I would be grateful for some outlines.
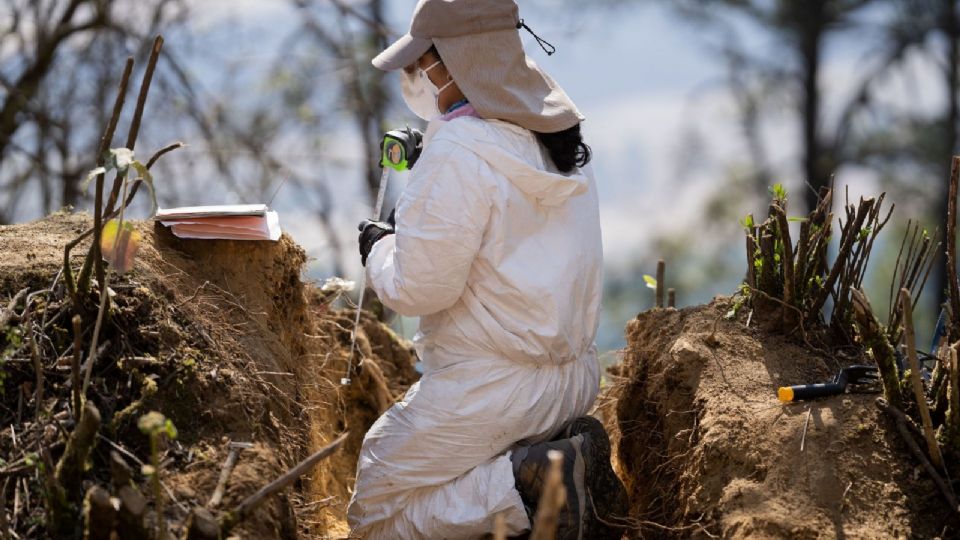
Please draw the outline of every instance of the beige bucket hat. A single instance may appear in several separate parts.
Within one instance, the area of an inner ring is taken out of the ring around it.
[[[446,67],[461,90],[482,118],[505,120],[533,131],[551,133],[570,128],[584,119],[571,99],[556,82],[525,55],[518,29],[524,26],[515,0],[420,0],[415,7],[409,32],[373,59],[373,66],[386,71],[397,70],[412,64],[435,44]]]

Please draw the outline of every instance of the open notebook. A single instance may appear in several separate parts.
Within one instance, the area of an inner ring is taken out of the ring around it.
[[[253,205],[228,205],[185,207],[158,210],[154,219],[171,228],[174,235],[181,238],[202,239],[264,240],[276,241],[282,236],[277,212],[269,210],[265,204],[255,204]]]

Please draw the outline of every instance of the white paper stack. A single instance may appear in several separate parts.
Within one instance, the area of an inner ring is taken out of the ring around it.
[[[264,240],[278,241],[281,235],[277,212],[269,210],[266,205],[258,204],[252,205],[228,205],[185,207],[158,210],[155,219],[171,229],[174,235],[181,238],[200,239]]]

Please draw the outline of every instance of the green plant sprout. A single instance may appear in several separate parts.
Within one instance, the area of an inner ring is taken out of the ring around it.
[[[150,478],[155,499],[156,521],[155,538],[165,538],[164,523],[164,503],[161,491],[159,455],[159,445],[161,437],[166,435],[168,439],[173,440],[177,438],[177,431],[172,421],[159,412],[153,411],[142,416],[138,421],[138,426],[141,431],[148,436],[150,443],[150,464],[142,466],[141,473]]]

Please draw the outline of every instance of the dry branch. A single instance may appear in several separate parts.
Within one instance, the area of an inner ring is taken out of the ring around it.
[[[86,462],[95,443],[101,420],[100,412],[89,400],[84,406],[78,423],[67,443],[65,451],[56,467],[56,478],[58,482],[65,489],[68,500],[78,503],[82,497],[82,480]]]
[[[6,328],[8,324],[16,321],[16,306],[25,299],[29,292],[29,288],[25,288],[21,290],[11,299],[6,308],[0,311],[0,331]]]
[[[333,454],[347,438],[350,432],[344,432],[335,440],[317,452],[305,459],[292,469],[258,491],[243,501],[220,520],[221,535],[226,535],[235,526],[243,521],[269,497],[281,491],[309,470],[320,461]]]
[[[71,366],[71,386],[73,413],[75,418],[79,418],[81,414],[82,399],[81,398],[81,377],[82,333],[81,324],[82,320],[79,315],[75,315],[72,319],[72,323],[74,334],[74,348]]]
[[[3,483],[0,487],[0,540],[9,540],[9,528],[6,511],[6,496],[11,477],[5,478]]]
[[[833,266],[818,295],[807,311],[807,319],[811,320],[817,316],[834,287],[849,257],[855,241],[874,203],[874,199],[860,200],[860,205],[853,221],[848,221],[847,226],[843,227],[841,245]]]
[[[99,485],[94,485],[88,490],[84,499],[83,510],[84,531],[83,536],[84,540],[110,540],[116,518],[116,511],[111,501],[109,493]]]
[[[69,258],[69,249],[65,250],[64,269],[64,274],[68,289],[74,296],[77,291],[86,293],[91,271],[94,264],[98,266],[98,278],[102,284],[102,262],[100,250],[100,235],[103,223],[103,215],[102,211],[104,174],[100,174],[96,177],[93,242],[81,270],[78,280],[74,284]],[[134,63],[133,57],[128,57],[120,81],[111,116],[100,142],[97,157],[97,165],[102,166],[105,162],[105,157],[109,149],[124,105],[126,93]]]
[[[142,81],[134,113],[128,133],[125,147],[129,149],[134,150],[148,93],[150,88],[155,69],[164,41],[162,36],[156,36]],[[106,215],[111,213],[115,206],[123,181],[122,175],[118,174],[114,181],[105,211]]]
[[[955,451],[960,451],[960,384],[960,358],[958,358],[957,346],[955,345],[950,348],[949,385],[948,405],[946,419],[946,427],[945,431],[946,435],[947,446]]]
[[[202,507],[195,507],[189,514],[184,527],[186,529],[185,540],[219,540],[221,537],[219,523],[210,511]]]
[[[563,456],[559,451],[551,450],[548,454],[550,465],[540,498],[530,537],[531,540],[552,540],[556,537],[556,533],[561,511],[566,500],[566,496],[562,470]]]
[[[206,507],[213,509],[217,507],[221,502],[226,489],[226,485],[239,457],[241,449],[253,447],[251,443],[238,443],[230,442],[228,454],[227,458],[223,466],[215,489]]]
[[[755,263],[754,263],[758,247],[755,238],[755,228],[751,226],[747,228],[746,237],[746,249],[747,271],[745,281],[749,287],[756,287]],[[754,220],[752,214],[748,214],[745,222],[749,225],[753,224]]]
[[[867,297],[863,291],[851,288],[850,292],[855,321],[860,333],[864,347],[872,351],[874,359],[878,366],[885,397],[892,406],[902,408],[903,401],[899,383],[899,375],[895,358],[895,353],[874,313]]]
[[[656,307],[660,308],[664,308],[665,266],[665,261],[661,259],[657,262],[656,281]]]
[[[912,309],[912,300],[908,289],[901,289],[900,294],[901,308],[903,312],[903,317],[906,341],[907,355],[909,360],[911,373],[910,377],[914,394],[930,456],[934,464],[939,467],[943,465],[943,459],[937,444],[922,382],[920,363],[917,357]]]
[[[956,512],[960,512],[960,506],[952,490],[939,474],[936,469],[927,458],[920,447],[913,438],[907,426],[909,421],[905,414],[897,408],[888,404],[883,398],[879,398],[874,402],[878,408],[893,417],[897,426],[898,430],[911,452],[921,463],[924,468],[934,481],[947,501],[952,511]]]
[[[118,491],[117,496],[119,503],[116,532],[120,538],[148,538],[148,531],[144,523],[144,518],[147,506],[146,498],[132,485],[125,485]]]
[[[495,523],[494,527],[493,540],[507,540],[507,528],[506,519],[503,513],[498,513],[495,517]]]
[[[774,213],[776,217],[778,229],[783,248],[783,253],[781,260],[784,281],[783,288],[783,299],[787,304],[794,305],[794,264],[793,249],[789,229],[789,225],[785,210],[779,206],[774,205],[770,208]]]

